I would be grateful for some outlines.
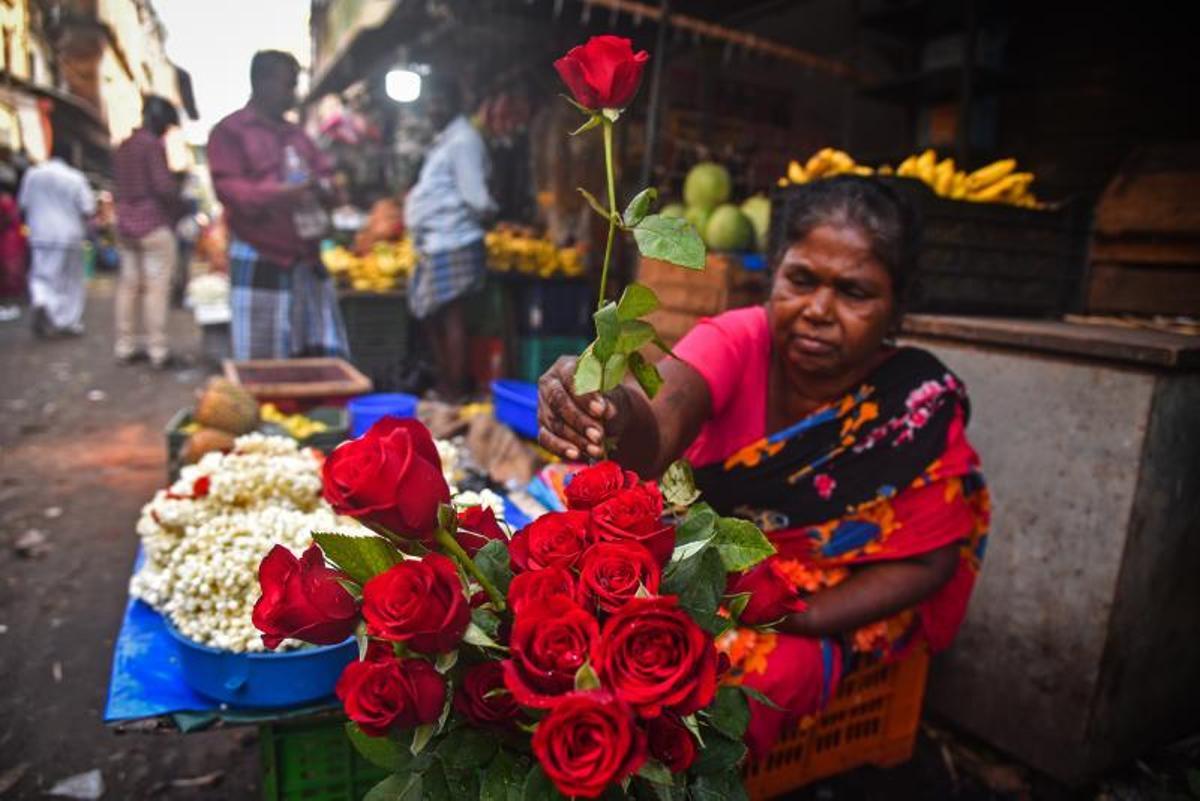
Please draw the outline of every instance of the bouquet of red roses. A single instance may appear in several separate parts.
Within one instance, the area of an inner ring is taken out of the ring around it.
[[[727,594],[728,574],[747,570],[774,552],[767,539],[748,522],[719,517],[697,500],[686,466],[672,466],[661,488],[607,461],[580,471],[566,487],[567,511],[547,513],[510,537],[487,510],[454,511],[430,433],[417,421],[384,418],[361,437],[338,447],[323,465],[324,496],[339,513],[355,516],[380,536],[315,533],[315,543],[299,559],[278,545],[259,566],[262,594],[252,617],[270,648],[288,637],[322,645],[358,636],[361,657],[346,668],[335,689],[349,719],[349,737],[368,759],[394,772],[368,798],[554,799],[562,796],[664,799],[744,797],[736,767],[746,752],[741,740],[750,716],[744,689],[721,684],[722,663],[713,638],[734,624],[749,596]]]

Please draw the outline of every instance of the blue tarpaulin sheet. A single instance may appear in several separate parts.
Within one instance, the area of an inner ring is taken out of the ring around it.
[[[105,722],[109,723],[162,716],[183,712],[206,712],[244,719],[251,719],[223,708],[220,703],[198,695],[185,684],[181,674],[177,644],[168,632],[160,614],[143,602],[131,598],[127,604],[119,633],[115,643],[109,690],[104,716]],[[528,524],[528,517],[506,498],[505,503],[506,520],[515,529]],[[287,710],[274,710],[262,715],[263,719],[289,716]],[[143,558],[139,551],[135,571]]]

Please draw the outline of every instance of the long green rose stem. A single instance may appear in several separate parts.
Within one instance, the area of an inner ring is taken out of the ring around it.
[[[609,225],[601,278],[597,308],[601,308],[605,304],[607,279],[617,224],[616,219],[617,209],[615,187],[613,155],[613,122],[606,116],[601,117],[602,124],[609,208]]]
[[[452,533],[439,526],[435,532],[435,538],[440,547],[464,568],[482,587],[488,596],[497,612],[502,612],[505,608],[504,597],[494,585],[487,578],[455,539]]]

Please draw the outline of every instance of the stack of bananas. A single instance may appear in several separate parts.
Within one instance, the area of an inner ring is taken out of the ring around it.
[[[560,275],[564,277],[578,277],[584,273],[583,253],[576,247],[559,248],[548,238],[535,236],[526,229],[501,225],[484,235],[489,268],[498,272],[517,272],[542,278],[550,278]]]
[[[969,173],[957,168],[952,157],[939,160],[934,150],[928,149],[921,154],[909,156],[896,169],[884,164],[876,169],[857,164],[847,153],[830,148],[823,148],[802,164],[794,160],[789,163],[787,175],[778,179],[778,185],[782,187],[841,174],[876,175],[894,175],[922,180],[939,196],[957,200],[986,203],[1002,203],[1028,208],[1045,208],[1030,190],[1035,175],[1030,172],[1016,172],[1016,159],[1001,159]]]
[[[273,403],[263,403],[260,408],[260,415],[262,420],[278,425],[290,436],[298,441],[302,441],[315,434],[324,432],[328,430],[327,425],[320,421],[312,419],[300,414],[285,415]]]
[[[344,247],[335,247],[322,252],[322,261],[326,268],[343,284],[357,291],[370,291],[379,292],[388,291],[405,284],[416,263],[416,253],[409,238],[396,241],[376,242],[365,255],[359,256]]]
[[[789,163],[786,177],[779,178],[778,186],[785,187],[791,184],[800,184],[820,178],[830,177],[841,174],[853,174],[867,176],[874,174],[874,170],[867,166],[857,164],[853,158],[843,151],[827,147],[818,151],[803,164],[795,160]]]
[[[920,179],[940,196],[958,200],[986,203],[1002,203],[1028,208],[1044,208],[1030,190],[1034,177],[1032,172],[1016,172],[1017,161],[1011,158],[996,161],[969,173],[957,169],[953,159],[947,158],[939,162],[935,152],[930,149],[918,156],[909,156],[895,170],[895,175]]]

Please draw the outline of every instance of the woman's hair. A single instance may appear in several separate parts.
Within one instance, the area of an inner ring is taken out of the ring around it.
[[[863,232],[870,241],[871,252],[887,270],[892,280],[894,297],[900,306],[909,278],[914,270],[920,237],[920,225],[912,206],[896,191],[879,180],[853,175],[843,175],[802,185],[789,197],[784,235],[774,259],[777,266],[788,248],[801,241],[816,227],[823,224],[853,226]]]

